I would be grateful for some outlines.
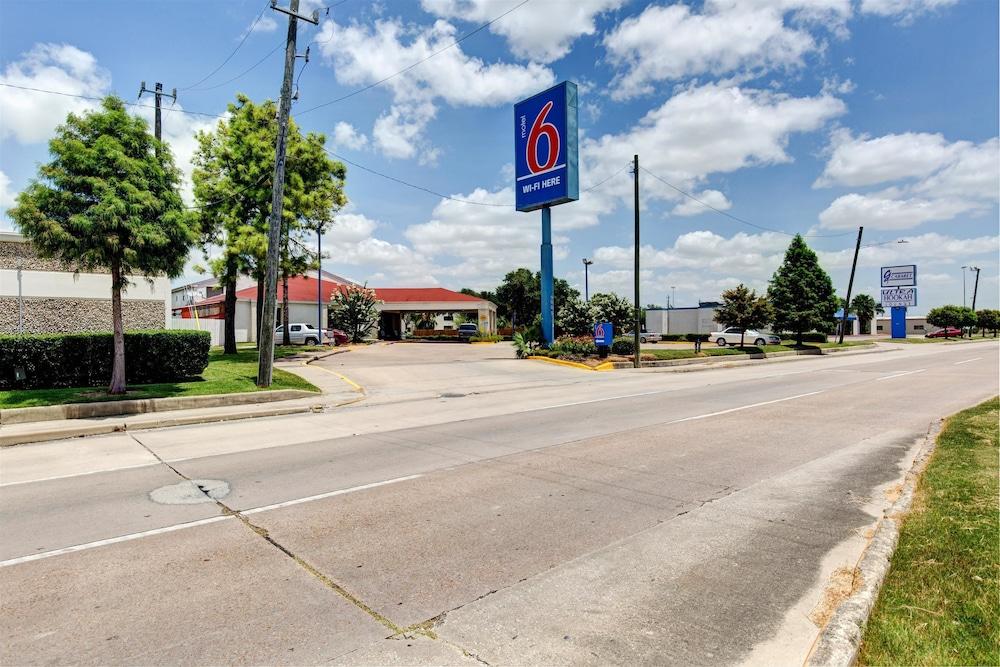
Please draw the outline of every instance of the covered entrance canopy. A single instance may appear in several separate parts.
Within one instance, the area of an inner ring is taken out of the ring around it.
[[[484,299],[442,288],[376,288],[375,292],[382,303],[378,307],[380,311],[379,337],[389,339],[399,339],[405,331],[416,328],[417,320],[426,319],[435,324],[433,328],[446,330],[457,328],[456,315],[460,315],[463,321],[476,323],[482,334],[493,334],[496,330],[496,305]]]

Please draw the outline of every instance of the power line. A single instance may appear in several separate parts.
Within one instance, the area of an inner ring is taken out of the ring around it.
[[[215,85],[193,89],[188,89],[188,92],[201,92],[213,90],[223,87],[243,77],[261,65],[277,51],[285,46],[285,40],[283,39],[270,51],[246,70],[235,76],[221,83]]]
[[[226,197],[199,205],[186,206],[182,207],[186,210],[202,210],[225,202],[234,199],[252,188],[257,186],[267,178],[270,174],[264,173],[257,181],[245,187]]]
[[[223,62],[207,75],[197,82],[189,86],[181,88],[182,91],[191,89],[196,87],[210,78],[224,67],[240,49],[246,41],[270,5],[270,2],[267,2],[245,33],[240,41],[233,51],[222,61]]]
[[[455,41],[406,67],[380,80],[351,92],[338,98],[320,104],[300,112],[296,115],[300,116],[313,111],[345,100],[367,91],[411,70],[443,52],[457,45],[528,3],[531,0],[524,0],[515,6],[460,37]]]
[[[684,196],[719,214],[742,224],[758,229],[788,236],[795,236],[796,234],[791,233],[781,230],[760,225],[741,218],[715,207],[670,183],[644,167],[642,171]],[[802,234],[803,237],[818,238],[833,238],[853,234],[853,232],[846,232],[837,234]]]
[[[75,98],[101,102],[105,98],[63,92],[13,84],[4,82],[0,82],[0,86],[29,91]],[[215,118],[222,118],[223,114],[216,114],[189,110],[172,107],[163,108],[164,111],[178,112],[193,115]],[[123,100],[123,104],[130,107],[155,109],[155,106],[128,102]]]

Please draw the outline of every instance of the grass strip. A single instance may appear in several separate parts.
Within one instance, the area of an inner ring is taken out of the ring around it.
[[[902,526],[899,543],[889,572],[866,629],[859,660],[861,665],[1000,665],[1000,626],[996,605],[1000,595],[1000,505],[998,501],[998,442],[1000,438],[1000,401],[996,398],[951,417],[939,436],[934,453],[917,486],[912,509]]]

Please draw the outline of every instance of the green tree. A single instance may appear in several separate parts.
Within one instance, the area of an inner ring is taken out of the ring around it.
[[[928,313],[926,317],[927,322],[933,326],[941,328],[952,327],[962,329],[967,326],[975,326],[977,319],[976,313],[971,308],[955,305],[946,305],[931,309]]]
[[[594,308],[589,302],[585,302],[578,296],[567,301],[557,313],[557,324],[560,330],[567,334],[577,336],[587,335],[592,332],[593,326],[598,319]]]
[[[721,297],[722,301],[716,310],[715,320],[726,327],[739,327],[741,331],[741,337],[740,348],[744,345],[745,330],[761,328],[767,325],[773,319],[773,312],[770,304],[766,297],[749,288],[745,284],[741,284],[736,287],[722,292]]]
[[[333,294],[329,308],[334,326],[345,331],[353,343],[361,342],[364,338],[375,326],[379,317],[378,304],[382,303],[372,289],[350,285]]]
[[[522,267],[507,273],[504,279],[496,290],[498,306],[502,306],[504,312],[500,315],[509,317],[514,327],[527,326],[532,322],[535,315],[540,312],[540,297],[538,287],[532,270]]]
[[[176,277],[181,273],[191,245],[197,240],[193,217],[185,212],[178,189],[180,176],[168,148],[150,135],[146,121],[128,114],[121,99],[110,95],[101,102],[101,109],[81,115],[70,114],[49,144],[52,161],[39,167],[39,176],[18,196],[17,205],[7,213],[42,256],[59,258],[84,270],[107,268],[111,275],[113,362],[109,394],[123,394],[126,390],[124,342],[121,297],[131,275]]]
[[[598,321],[604,321],[612,323],[616,336],[633,331],[634,306],[628,300],[611,293],[599,293],[591,296],[590,304],[594,310]]]
[[[876,313],[877,305],[874,299],[869,294],[860,293],[853,298],[851,303],[850,310],[854,312],[861,322],[861,333],[864,334],[870,333],[870,328],[871,322]]]
[[[771,279],[767,295],[774,311],[774,325],[777,330],[794,332],[797,345],[802,345],[802,333],[813,330],[830,333],[835,326],[835,314],[839,302],[828,274],[820,267],[816,254],[807,245],[801,235],[796,235],[788,247],[782,264]]]
[[[977,325],[980,329],[982,336],[985,337],[987,330],[993,331],[993,337],[997,337],[998,330],[1000,330],[1000,310],[990,309],[983,309],[976,312],[977,320]]]

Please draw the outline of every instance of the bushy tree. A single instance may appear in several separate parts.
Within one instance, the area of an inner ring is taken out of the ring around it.
[[[853,298],[849,310],[855,313],[861,323],[861,330],[861,334],[870,333],[870,328],[871,322],[876,313],[877,305],[874,299],[869,294],[860,293]]]
[[[522,267],[508,272],[496,290],[499,315],[509,317],[514,327],[525,326],[531,323],[534,317],[540,310],[540,299],[539,292],[534,280],[534,276],[530,269]]]
[[[597,321],[611,322],[614,328],[615,335],[631,332],[634,326],[634,308],[631,302],[612,293],[600,293],[592,295],[589,303],[595,312]]]
[[[740,347],[743,347],[745,330],[761,328],[767,325],[773,319],[773,311],[769,302],[765,296],[757,294],[755,290],[748,288],[745,284],[741,284],[736,287],[722,292],[721,297],[722,301],[716,310],[715,320],[726,327],[739,327],[741,331]]]
[[[567,301],[558,312],[556,324],[563,333],[576,336],[587,335],[592,332],[593,326],[598,319],[594,308],[590,302],[584,302],[579,296]]]
[[[928,313],[926,317],[927,322],[933,326],[941,328],[953,327],[961,329],[967,326],[975,326],[977,319],[976,313],[971,308],[955,305],[946,305],[931,309]]]
[[[997,337],[998,330],[1000,330],[1000,310],[990,309],[983,309],[976,312],[977,320],[977,325],[980,329],[982,336],[985,337],[987,330],[992,331],[994,337]]]
[[[177,277],[181,273],[191,245],[196,241],[195,222],[183,207],[178,188],[180,176],[167,147],[152,136],[145,121],[127,113],[123,101],[111,95],[103,100],[100,109],[80,115],[70,114],[49,144],[52,161],[39,167],[39,177],[18,196],[17,205],[7,213],[41,256],[59,258],[83,270],[108,269],[111,275],[113,362],[109,394],[125,393],[125,357],[121,294],[128,286],[128,275]]]
[[[828,274],[819,265],[817,256],[807,245],[801,235],[795,235],[786,252],[783,262],[771,279],[767,296],[774,310],[774,325],[777,330],[794,332],[798,346],[802,344],[802,333],[813,330],[831,332],[835,326],[835,315],[839,302]]]
[[[334,293],[329,307],[332,321],[335,327],[344,330],[353,342],[361,342],[364,338],[375,326],[378,321],[379,315],[378,304],[382,303],[372,289],[350,285]]]

